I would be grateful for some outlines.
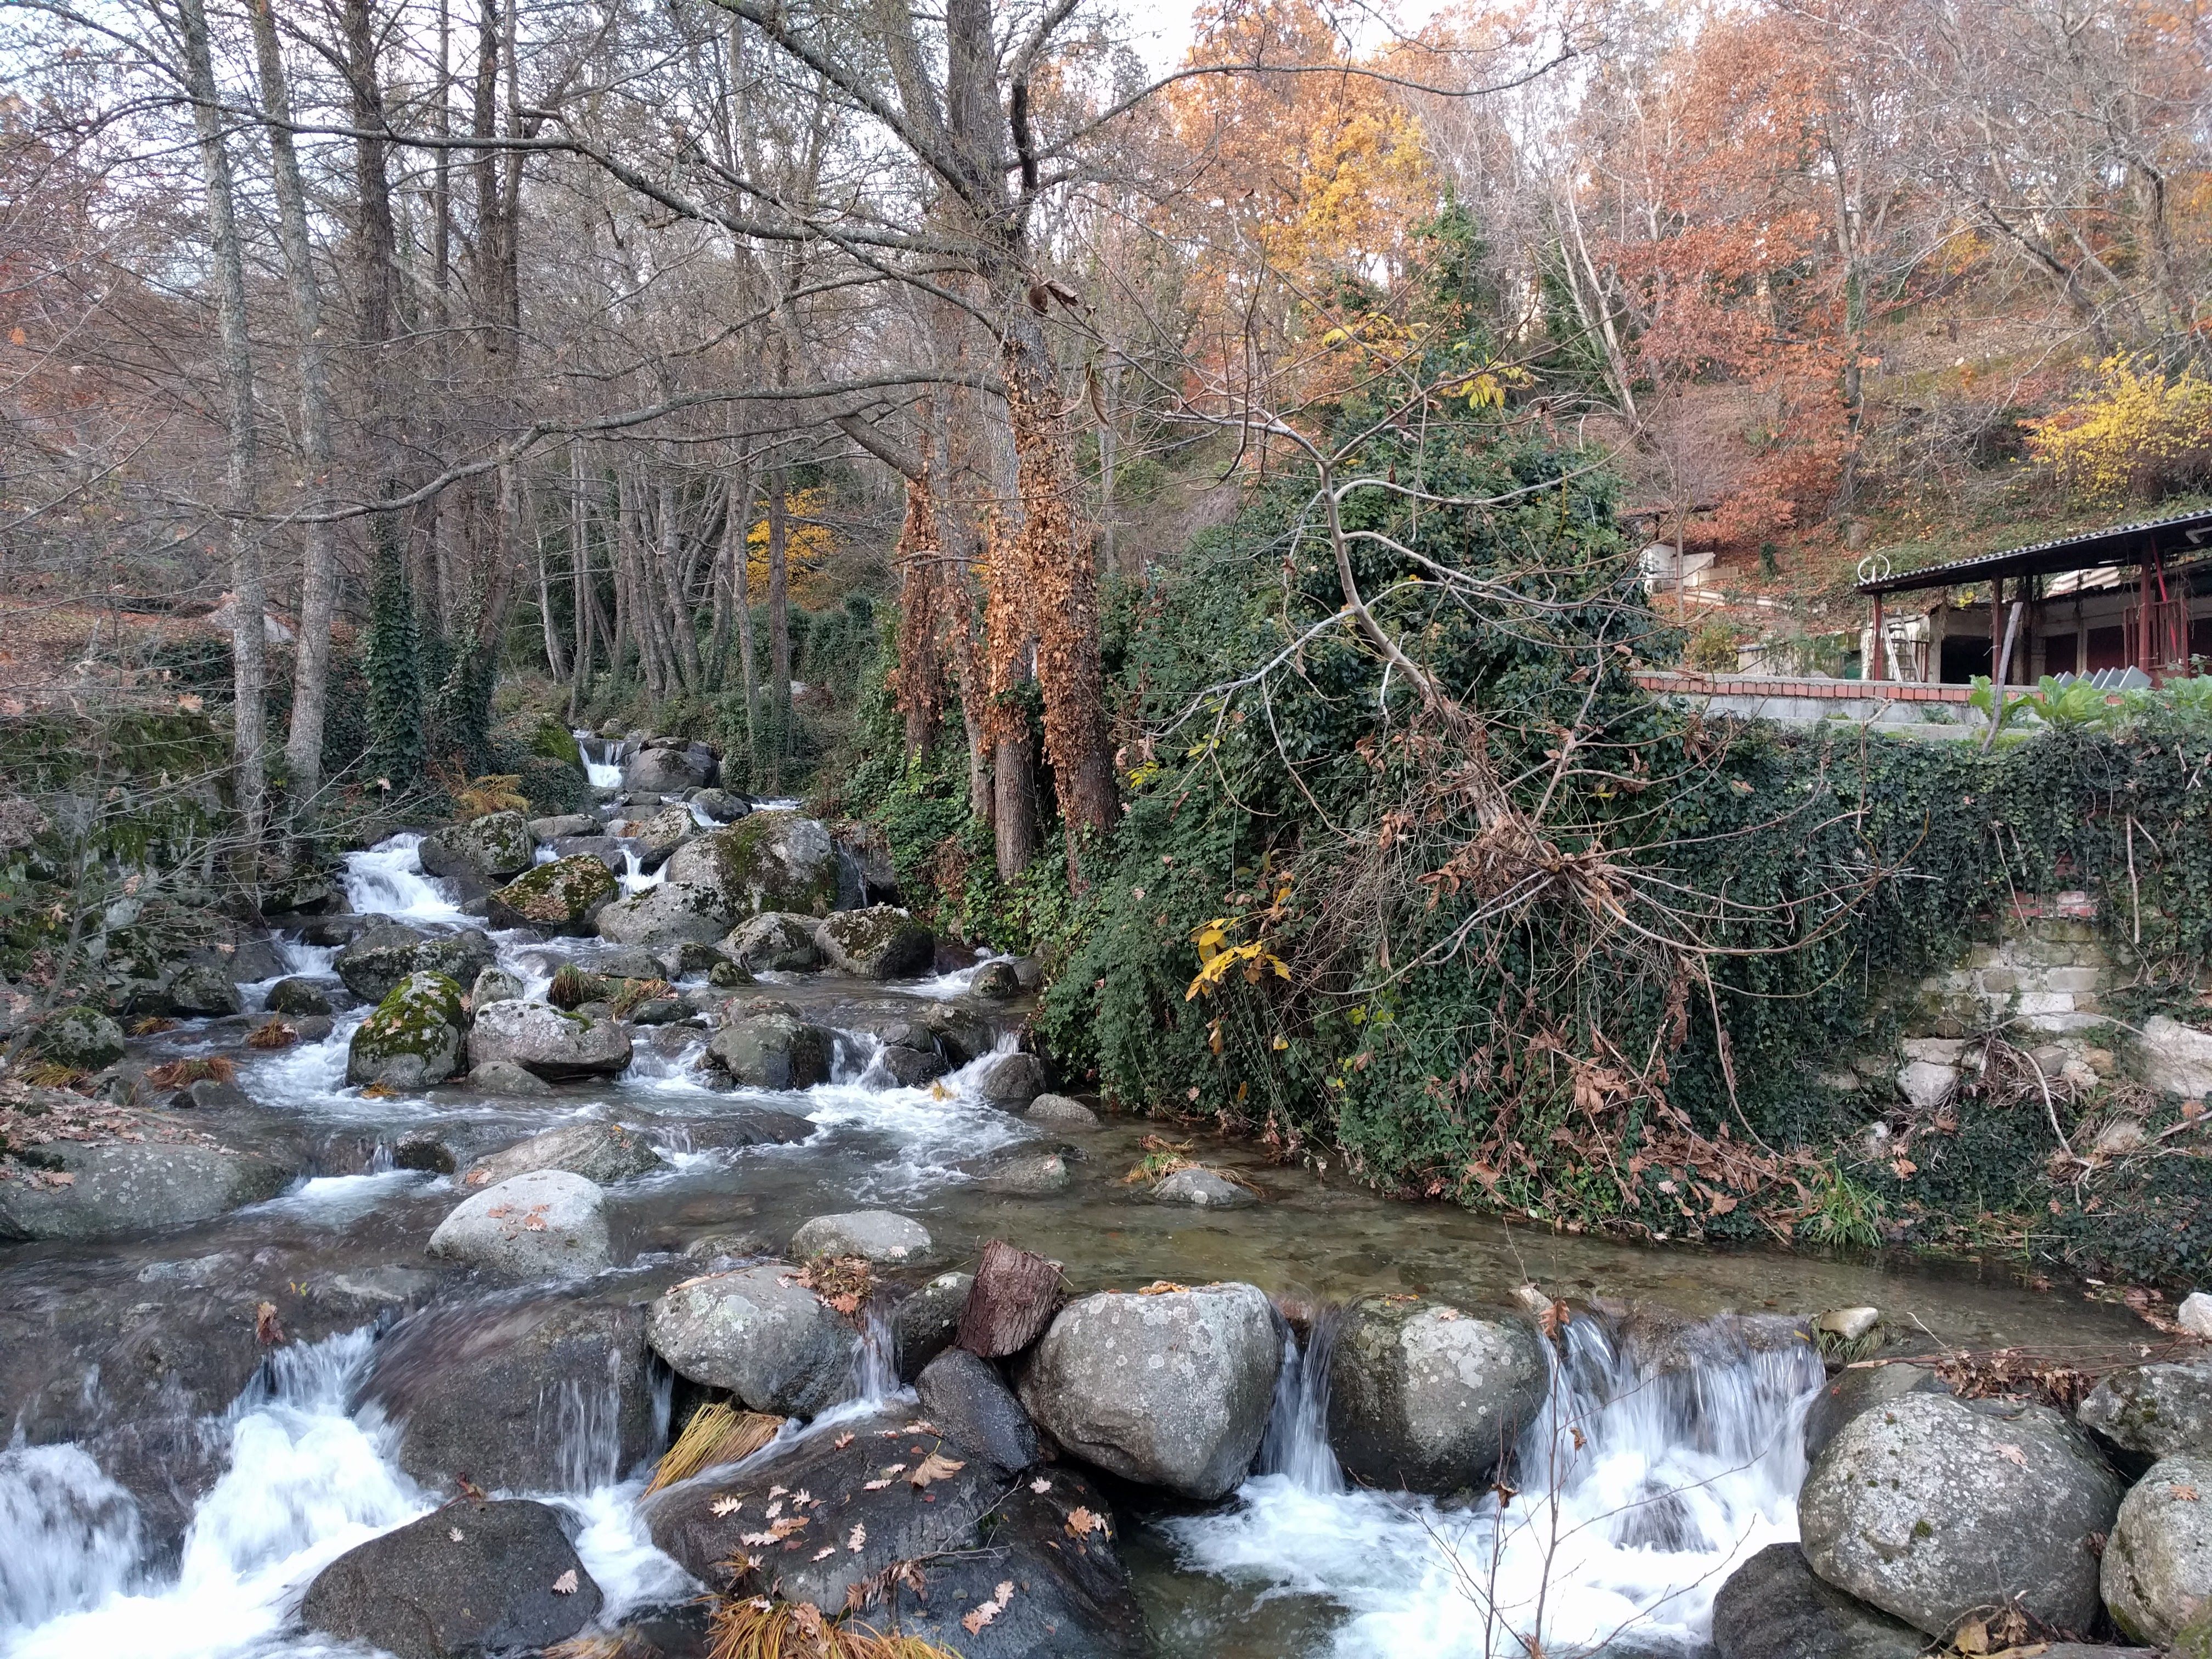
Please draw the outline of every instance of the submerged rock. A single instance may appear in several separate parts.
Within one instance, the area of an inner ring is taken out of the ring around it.
[[[889,1211],[867,1211],[817,1217],[802,1224],[793,1236],[787,1254],[800,1263],[819,1257],[860,1257],[878,1264],[913,1264],[927,1260],[933,1248],[930,1235],[918,1222]]]
[[[301,1605],[300,1616],[308,1628],[408,1659],[455,1659],[459,1656],[539,1650],[574,1635],[596,1618],[605,1598],[570,1544],[553,1509],[526,1500],[503,1500],[441,1510],[346,1552],[314,1577]]]
[[[854,1330],[811,1290],[797,1283],[794,1269],[766,1265],[696,1279],[669,1291],[652,1306],[647,1328],[650,1344],[678,1375],[707,1386],[728,1389],[750,1409],[800,1417],[813,1417],[844,1395],[856,1342]]]
[[[417,971],[441,973],[459,986],[471,985],[479,972],[495,961],[495,949],[487,935],[475,929],[434,935],[379,917],[362,930],[333,957],[333,967],[348,989],[368,1002],[380,1002],[397,986]]]
[[[667,865],[670,884],[693,884],[711,895],[728,927],[745,916],[768,911],[792,912],[812,917],[826,916],[836,905],[838,863],[830,834],[820,822],[788,811],[757,811],[732,824],[702,834],[678,848]]]
[[[464,823],[442,827],[424,836],[416,851],[423,873],[434,877],[463,877],[486,882],[510,878],[531,868],[535,856],[535,839],[520,811],[506,811],[480,816]]]
[[[594,933],[600,912],[618,896],[621,888],[614,874],[599,856],[574,854],[535,866],[488,897],[488,919],[501,927],[528,927],[557,933],[582,936]]]
[[[468,1054],[472,1066],[507,1060],[549,1082],[619,1074],[629,1065],[634,1048],[627,1028],[617,1019],[594,1019],[556,1009],[548,1003],[501,1001],[479,1011],[468,1036]]]
[[[543,1170],[562,1170],[603,1186],[665,1168],[665,1161],[643,1136],[618,1124],[587,1121],[559,1127],[525,1139],[476,1162],[463,1176],[463,1187],[471,1190],[492,1185],[519,1175]]]
[[[562,1170],[538,1170],[517,1176],[477,1192],[448,1213],[428,1240],[429,1253],[512,1278],[533,1279],[599,1272],[611,1264],[602,1189],[586,1178]]]
[[[444,1081],[453,1074],[460,1056],[466,1017],[459,986],[452,979],[436,972],[417,972],[411,975],[386,994],[350,1038],[346,1079],[351,1084],[377,1084],[404,1091],[416,1091]]]
[[[1484,1485],[1545,1404],[1549,1376],[1540,1339],[1520,1319],[1481,1316],[1430,1298],[1369,1297],[1346,1310],[1329,1365],[1328,1439],[1346,1471],[1369,1485],[1440,1494]]]
[[[2126,1495],[2103,1553],[2100,1577],[2102,1594],[2116,1623],[2130,1638],[2186,1656],[2212,1653],[2212,1456],[2167,1457],[2154,1466]]]
[[[1799,1546],[1794,1542],[1769,1545],[1740,1565],[1717,1593],[1712,1609],[1711,1638],[1720,1659],[1917,1659],[1928,1644],[1923,1634],[1822,1582],[1810,1569]]]
[[[836,912],[822,920],[814,929],[815,939],[832,969],[870,980],[888,981],[927,972],[935,959],[934,935],[902,908],[878,904],[866,908]]]
[[[1283,1347],[1278,1316],[1265,1294],[1251,1285],[1228,1284],[1148,1295],[1106,1292],[1079,1298],[1060,1312],[1020,1370],[1018,1393],[1034,1420],[1069,1452],[1124,1478],[1207,1501],[1224,1496],[1243,1480],[1264,1433]]]
[[[1242,1208],[1259,1203],[1259,1194],[1218,1171],[1200,1166],[1192,1166],[1172,1173],[1152,1187],[1151,1195],[1155,1200],[1210,1209]]]
[[[2072,1631],[2089,1629],[2100,1609],[2094,1537],[2109,1533],[2118,1507],[2122,1485],[2083,1433],[2054,1411],[2027,1406],[2005,1417],[1978,1411],[1944,1395],[1911,1394],[1857,1416],[1836,1435],[1810,1468],[1800,1494],[1799,1516],[1805,1557],[1822,1579],[1932,1635],[1945,1635],[1972,1609],[2014,1602],[2039,1621]]]
[[[305,1156],[287,1157],[278,1145],[252,1147],[150,1139],[141,1141],[55,1141],[21,1148],[24,1164],[70,1178],[64,1185],[18,1179],[0,1181],[0,1240],[87,1239],[185,1225],[275,1197],[305,1170]]]
[[[1030,1197],[1048,1196],[1067,1190],[1072,1178],[1064,1156],[1054,1152],[1020,1151],[990,1161],[976,1170],[976,1189],[1001,1195]]]

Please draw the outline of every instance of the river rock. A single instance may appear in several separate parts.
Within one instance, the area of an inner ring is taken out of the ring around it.
[[[533,838],[540,843],[551,843],[565,838],[586,838],[605,834],[605,826],[590,813],[578,812],[550,816],[530,820],[528,827]]]
[[[708,1040],[708,1060],[739,1085],[773,1091],[802,1090],[828,1079],[835,1040],[828,1031],[803,1023],[793,1015],[778,1012],[741,1016],[726,1021]]]
[[[874,1061],[895,1088],[918,1088],[945,1075],[949,1067],[933,1047],[923,1048],[896,1042],[886,1042],[879,1048]]]
[[[956,1065],[964,1066],[994,1052],[996,1034],[988,1022],[973,1010],[954,1002],[939,1002],[929,1005],[924,1012],[922,1024]]]
[[[1176,1171],[1155,1184],[1150,1194],[1155,1200],[1209,1209],[1231,1209],[1251,1206],[1260,1202],[1257,1194],[1217,1171],[1199,1165]]]
[[[2126,1451],[2153,1461],[2183,1455],[2212,1458],[2212,1354],[2174,1363],[2148,1364],[2115,1371],[2100,1380],[2077,1407],[2077,1420]]]
[[[822,1257],[860,1257],[876,1264],[913,1264],[927,1260],[933,1249],[931,1236],[919,1223],[887,1211],[866,1211],[816,1217],[802,1224],[793,1234],[787,1252],[792,1260],[802,1262]]]
[[[1904,1362],[1844,1370],[1828,1378],[1807,1411],[1803,1430],[1803,1449],[1808,1462],[1816,1458],[1843,1427],[1863,1413],[1912,1393],[1948,1394],[1948,1389],[1930,1367]]]
[[[485,882],[507,880],[531,868],[535,856],[535,840],[523,815],[514,810],[478,816],[464,823],[446,825],[424,836],[416,851],[422,872],[428,876],[469,878]]]
[[[629,1065],[634,1048],[627,1028],[619,1020],[592,1018],[553,1008],[550,1004],[507,1000],[479,1010],[468,1036],[468,1054],[472,1066],[501,1060],[510,1060],[549,1082],[620,1074]]]
[[[1265,1294],[1250,1285],[1228,1284],[1148,1295],[1106,1292],[1081,1297],[1060,1311],[1021,1369],[1018,1392],[1033,1419],[1069,1452],[1124,1478],[1208,1501],[1224,1496],[1241,1482],[1263,1437],[1283,1348],[1278,1316]]]
[[[912,1382],[932,1360],[953,1343],[957,1335],[962,1310],[974,1281],[972,1274],[955,1271],[939,1275],[894,1305],[889,1316],[896,1371],[902,1382]]]
[[[1029,1121],[1045,1127],[1059,1129],[1079,1129],[1097,1127],[1100,1121],[1094,1110],[1073,1098],[1060,1094],[1045,1093],[1034,1097],[1023,1115]]]
[[[822,951],[813,934],[813,918],[769,911],[746,919],[732,930],[721,946],[730,960],[750,972],[809,972],[817,969],[824,963]]]
[[[1036,1054],[1016,1053],[997,1057],[981,1068],[975,1085],[977,1095],[985,1103],[1011,1111],[1022,1111],[1046,1088],[1043,1066]]]
[[[885,904],[866,908],[836,912],[817,923],[813,936],[831,967],[839,971],[878,981],[908,977],[929,971],[935,957],[934,935],[903,909]]]
[[[665,977],[664,966],[656,952],[644,948],[633,947],[606,952],[592,963],[593,972],[604,981],[653,981]]]
[[[280,980],[271,987],[265,1000],[266,1009],[272,1013],[297,1016],[327,1016],[333,1012],[330,999],[322,988],[312,981],[302,977],[294,976]]]
[[[495,961],[495,949],[488,936],[476,929],[435,935],[377,917],[333,957],[333,967],[347,989],[365,1000],[378,1003],[412,973],[441,973],[459,986],[472,984],[478,972]]]
[[[662,884],[609,903],[599,914],[595,923],[600,937],[615,943],[656,948],[688,940],[711,942],[722,937],[730,926],[731,912],[721,896],[713,887],[672,878]]]
[[[699,811],[704,812],[716,825],[731,823],[748,815],[752,810],[750,801],[720,788],[709,787],[700,790],[690,797],[689,804]]]
[[[2212,1034],[2160,1014],[2147,1020],[2131,1046],[2133,1067],[2140,1079],[2154,1091],[2172,1097],[2202,1099],[2212,1093]]]
[[[679,847],[667,865],[670,883],[695,884],[713,894],[728,927],[744,916],[768,911],[792,912],[814,917],[828,915],[836,903],[838,860],[828,831],[819,822],[789,811],[756,811],[735,823],[705,833]]]
[[[82,1072],[97,1072],[121,1059],[125,1052],[125,1035],[119,1024],[105,1014],[84,1006],[64,1007],[50,1015],[36,1031],[35,1048],[41,1059]]]
[[[184,1017],[222,1018],[241,1012],[243,1003],[231,969],[213,961],[194,960],[180,964],[168,978],[164,990],[169,1013]]]
[[[995,961],[981,964],[975,969],[969,984],[969,994],[992,1000],[1009,1000],[1021,994],[1021,986],[1012,962]]]
[[[600,864],[617,878],[627,871],[628,861],[622,849],[613,839],[603,834],[588,836],[565,836],[548,844],[557,858],[586,857]]]
[[[1441,1494],[1484,1485],[1545,1404],[1548,1376],[1540,1341],[1533,1329],[1518,1319],[1481,1316],[1431,1299],[1370,1297],[1353,1304],[1344,1314],[1329,1367],[1328,1437],[1346,1472],[1372,1486]]]
[[[1017,1151],[987,1163],[978,1172],[975,1185],[977,1190],[1006,1196],[1037,1197],[1052,1195],[1067,1190],[1072,1179],[1065,1158],[1057,1152]]]
[[[623,786],[624,791],[657,797],[705,786],[713,781],[718,768],[713,753],[702,744],[645,747],[629,759],[623,769]]]
[[[857,1587],[879,1583],[900,1562],[913,1562],[924,1589],[884,1606],[860,1591],[861,1620],[979,1659],[1131,1659],[1145,1651],[1142,1622],[1115,1547],[1117,1532],[1108,1502],[1082,1477],[1063,1466],[1006,1489],[969,1449],[933,1433],[906,1432],[907,1413],[890,1413],[847,1420],[839,1435],[811,1435],[742,1468],[685,1481],[642,1501],[639,1511],[654,1542],[719,1595],[738,1596],[772,1592],[786,1601],[842,1609]],[[799,1550],[769,1551],[744,1544],[744,1534],[761,1530],[767,1505],[780,1501],[805,1525]],[[905,1478],[935,1453],[956,1466],[921,1488]],[[997,1609],[989,1622],[960,1622],[987,1602]],[[803,1492],[820,1500],[796,1507],[789,1494]],[[1015,1587],[1002,1601],[996,1589],[1001,1582]]]
[[[430,1493],[448,1493],[457,1474],[489,1490],[583,1492],[610,1482],[655,1450],[655,1413],[642,1305],[579,1301],[563,1297],[518,1301],[504,1297],[427,1310],[405,1319],[378,1340],[356,1402],[374,1407],[398,1430],[399,1465]]]
[[[347,1078],[349,1084],[380,1084],[401,1091],[419,1091],[451,1077],[461,1055],[466,1015],[459,987],[453,979],[436,972],[416,972],[393,988],[356,1030],[349,1041]]]
[[[638,854],[641,871],[649,873],[658,870],[680,845],[693,836],[699,827],[686,805],[673,805],[664,807],[643,820],[629,823],[623,838],[633,843],[633,848]]]
[[[717,966],[728,962],[720,950],[713,945],[687,940],[677,944],[660,952],[657,959],[662,975],[672,982],[684,979],[708,975]]]
[[[485,1094],[532,1097],[550,1097],[555,1092],[550,1085],[510,1060],[494,1060],[475,1066],[469,1072],[465,1080],[468,1087]]]
[[[457,1659],[458,1656],[540,1650],[578,1632],[596,1617],[605,1599],[564,1534],[557,1513],[544,1504],[523,1500],[501,1500],[439,1510],[343,1553],[314,1577],[300,1607],[300,1618],[310,1629],[407,1659]]]
[[[2028,1406],[2006,1415],[1978,1411],[1944,1395],[1912,1394],[1856,1417],[1834,1437],[1808,1472],[1798,1500],[1802,1547],[1814,1571],[1826,1581],[1932,1635],[1945,1635],[1971,1610],[2014,1602],[2038,1620],[2065,1629],[2087,1630],[2100,1610],[2094,1537],[2109,1533],[2120,1501],[2121,1484],[2083,1432],[2052,1410]]]
[[[791,1267],[764,1266],[694,1279],[666,1292],[652,1306],[647,1328],[650,1344],[678,1375],[707,1386],[728,1389],[752,1410],[811,1418],[844,1395],[856,1342],[854,1329],[797,1279]]]
[[[519,1175],[475,1193],[447,1215],[429,1239],[429,1253],[509,1277],[526,1279],[594,1273],[611,1265],[602,1190],[592,1181],[564,1170],[545,1170]]]
[[[1917,1659],[1928,1644],[1923,1634],[1822,1582],[1812,1571],[1797,1543],[1772,1544],[1753,1555],[1732,1573],[1716,1595],[1712,1609],[1711,1641],[1721,1659]]]
[[[18,1179],[0,1181],[0,1240],[88,1239],[185,1225],[277,1196],[306,1169],[303,1152],[288,1157],[283,1142],[251,1146],[208,1145],[149,1139],[143,1141],[55,1141],[21,1148],[24,1162],[37,1169],[69,1175],[68,1184],[55,1185]]]
[[[2104,1551],[2100,1576],[2103,1597],[2116,1623],[2130,1638],[2188,1656],[2212,1653],[2212,1457],[2169,1457],[2155,1464],[2126,1495]]]
[[[2212,1296],[2200,1291],[2191,1292],[2184,1297],[2177,1309],[2174,1321],[2182,1331],[2202,1339],[2212,1340]]]
[[[1017,1473],[1039,1460],[1041,1447],[1036,1426],[995,1366],[962,1348],[948,1347],[922,1369],[915,1382],[922,1415],[945,1435],[1006,1474]]]
[[[562,1170],[603,1186],[665,1168],[665,1161],[641,1134],[618,1124],[586,1121],[550,1130],[515,1144],[477,1161],[465,1173],[462,1185],[472,1191],[520,1175],[543,1170]]]
[[[596,932],[599,915],[620,893],[620,884],[602,858],[587,854],[566,856],[531,868],[506,886],[491,893],[487,899],[487,918],[497,927],[526,927],[553,933],[586,937]]]
[[[471,1012],[479,1012],[494,1003],[520,1000],[525,994],[522,981],[503,969],[493,965],[479,972],[468,994]]]

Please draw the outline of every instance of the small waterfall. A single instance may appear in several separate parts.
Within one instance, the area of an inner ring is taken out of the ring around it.
[[[622,785],[626,743],[621,740],[604,740],[586,731],[579,730],[574,732],[584,759],[587,781],[596,788],[618,789]],[[604,758],[595,758],[595,751],[604,752]]]
[[[661,885],[667,880],[667,865],[665,860],[650,872],[645,872],[640,854],[632,848],[625,846],[623,850],[626,868],[618,878],[623,893],[627,896]]]
[[[348,854],[342,882],[353,910],[362,915],[382,914],[410,922],[471,923],[472,920],[447,899],[420,872],[417,850],[422,837],[415,832],[403,832],[369,849]]]
[[[127,1588],[137,1568],[143,1547],[138,1508],[131,1495],[105,1474],[89,1455],[73,1444],[11,1447],[0,1453],[0,1636],[98,1604]]]
[[[606,1353],[605,1376],[599,1380],[579,1376],[563,1378],[556,1387],[550,1413],[542,1392],[537,1414],[537,1431],[541,1441],[549,1431],[554,1436],[556,1468],[562,1492],[585,1493],[618,1480],[621,1470],[621,1355],[611,1346]]]
[[[1328,1437],[1328,1374],[1340,1313],[1333,1304],[1316,1312],[1303,1352],[1295,1334],[1286,1332],[1282,1366],[1257,1467],[1261,1474],[1280,1474],[1301,1491],[1323,1495],[1345,1492],[1346,1481]]]
[[[895,1340],[889,1318],[890,1298],[880,1295],[872,1297],[863,1310],[860,1339],[854,1355],[847,1398],[869,1406],[880,1403],[900,1391],[902,1386],[896,1371]]]

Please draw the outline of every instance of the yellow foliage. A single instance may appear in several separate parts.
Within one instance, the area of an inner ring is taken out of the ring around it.
[[[1257,984],[1270,971],[1286,981],[1291,977],[1288,965],[1267,950],[1263,939],[1237,944],[1230,941],[1230,930],[1237,925],[1233,920],[1217,918],[1200,925],[1191,936],[1201,960],[1201,969],[1187,990],[1186,1001],[1212,992],[1225,982],[1229,973],[1241,965],[1248,983]]]
[[[787,580],[793,601],[809,610],[819,610],[836,601],[842,595],[823,586],[820,580],[836,542],[832,527],[820,518],[828,494],[820,486],[791,492],[787,497]],[[765,514],[756,520],[746,534],[748,596],[754,604],[766,603],[769,580],[769,526]]]
[[[2026,422],[2030,453],[2050,465],[2066,489],[2093,502],[2115,503],[2132,496],[2150,496],[2212,476],[2212,386],[2191,367],[2171,378],[2148,357],[2112,356],[2098,365],[2100,384],[2057,415]]]

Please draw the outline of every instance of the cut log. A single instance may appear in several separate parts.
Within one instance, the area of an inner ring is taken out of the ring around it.
[[[1042,1335],[1060,1304],[1061,1263],[1017,1249],[1003,1241],[993,1240],[986,1247],[962,1310],[956,1346],[987,1359],[1004,1358],[1021,1352]]]

